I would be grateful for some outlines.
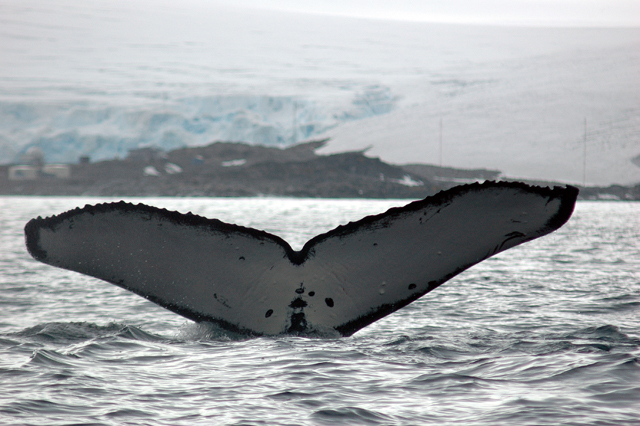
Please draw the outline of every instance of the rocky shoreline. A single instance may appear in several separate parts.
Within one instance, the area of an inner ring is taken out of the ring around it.
[[[91,163],[85,160],[78,164],[66,165],[68,176],[61,178],[40,172],[27,179],[9,179],[11,166],[0,166],[0,195],[127,196],[189,196],[232,197],[273,196],[339,198],[402,198],[419,199],[459,184],[487,180],[501,180],[499,171],[482,169],[472,170],[445,168],[423,164],[393,165],[365,156],[363,152],[352,152],[330,155],[316,155],[314,151],[327,141],[313,141],[283,149],[239,143],[218,142],[202,147],[183,148],[168,152],[146,148],[132,151],[126,159]],[[616,185],[605,188],[581,188],[581,199],[603,199],[640,200],[640,185],[625,187]],[[529,182],[547,186],[562,185],[554,182]]]

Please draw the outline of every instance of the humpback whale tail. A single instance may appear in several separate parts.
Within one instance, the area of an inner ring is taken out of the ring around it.
[[[378,215],[366,217],[312,238],[300,251],[295,251],[281,238],[266,232],[189,214],[182,214],[140,204],[136,205],[123,202],[85,206],[52,217],[32,219],[25,227],[27,249],[34,258],[45,263],[96,277],[129,290],[191,320],[214,322],[229,330],[256,335],[275,335],[285,333],[314,334],[332,330],[347,336],[414,301],[471,266],[499,252],[547,234],[561,227],[572,214],[578,191],[572,187],[539,188],[520,183],[488,182],[457,187]]]

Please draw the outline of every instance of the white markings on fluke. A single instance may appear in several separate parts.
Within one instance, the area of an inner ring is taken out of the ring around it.
[[[48,218],[31,219],[25,227],[27,249],[34,258],[45,263],[96,277],[127,289],[191,320],[214,322],[230,330],[255,335],[276,335],[286,333],[309,335],[351,334],[417,299],[471,266],[499,252],[549,233],[561,227],[572,214],[578,190],[572,187],[540,188],[518,183],[487,182],[457,187],[375,216],[369,216],[312,238],[300,251],[294,251],[287,242],[272,234],[190,214],[182,214],[140,204],[135,205],[124,202],[86,206]]]

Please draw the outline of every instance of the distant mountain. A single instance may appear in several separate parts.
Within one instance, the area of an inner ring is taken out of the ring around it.
[[[64,1],[26,0],[2,8],[2,33],[0,42],[0,164],[16,163],[31,146],[41,148],[47,162],[76,163],[81,155],[96,161],[126,157],[130,150],[152,146],[166,151],[184,147],[203,146],[219,139],[282,147],[313,138],[332,138],[320,153],[360,151],[391,164],[441,164],[455,168],[500,170],[507,176],[598,185],[640,182],[640,168],[631,161],[640,154],[640,28],[523,28],[402,22],[250,10],[222,6],[214,2],[166,2],[150,9],[147,2],[85,2],[69,8]]]

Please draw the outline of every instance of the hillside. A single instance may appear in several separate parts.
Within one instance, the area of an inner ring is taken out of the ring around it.
[[[56,166],[68,172],[69,177],[57,177],[46,172],[48,165],[25,166],[35,171],[31,179],[9,179],[11,166],[0,166],[0,194],[9,195],[157,196],[215,196],[222,197],[255,196],[319,197],[328,198],[404,198],[419,199],[459,184],[479,181],[500,179],[500,171],[481,169],[459,169],[420,164],[412,164],[401,166],[387,164],[379,159],[365,156],[363,152],[351,152],[329,155],[317,155],[315,151],[325,144],[324,140],[300,144],[284,149],[238,143],[218,142],[202,147],[182,148],[168,152],[147,148],[131,151],[126,159]],[[614,186],[603,188],[586,188],[581,191],[582,198],[631,200],[640,199],[640,185],[634,187]],[[530,181],[529,183],[548,186],[559,185],[558,183]]]
[[[70,165],[70,177],[65,179],[43,176],[30,180],[9,180],[7,165],[0,170],[0,194],[38,195],[156,196],[261,196],[330,197],[405,198],[422,198],[441,189],[442,185],[430,182],[400,168],[356,152],[319,156],[313,151],[325,142],[318,141],[298,145],[285,149],[256,146],[240,143],[214,143],[204,147],[182,148],[167,153],[149,148],[134,151],[125,159]]]

